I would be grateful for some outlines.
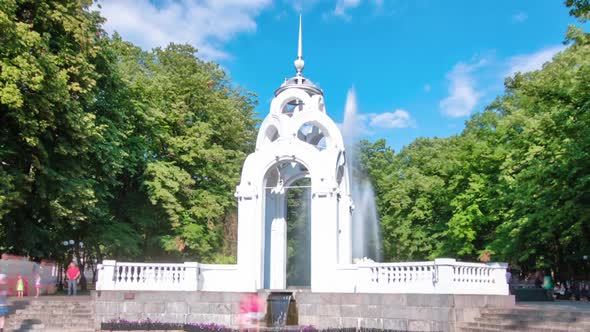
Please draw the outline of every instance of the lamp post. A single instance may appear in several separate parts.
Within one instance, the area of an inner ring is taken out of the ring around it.
[[[74,254],[74,249],[76,246],[76,241],[75,241],[71,239],[69,240],[65,240],[61,243],[65,246],[68,247],[69,251],[69,252],[72,256],[72,260],[76,260],[76,258]],[[84,244],[81,240],[80,242],[79,240],[78,245],[81,249],[84,247]],[[70,261],[69,258],[68,261]]]
[[[67,248],[66,251],[66,260],[61,270],[60,268],[60,274],[59,278],[60,280],[58,289],[63,290],[63,287],[65,276],[62,271],[66,271],[68,266],[69,266],[69,262],[77,260],[76,259],[76,258],[74,250],[76,246],[76,241],[72,240],[74,239],[68,239],[70,240],[66,240],[62,241],[62,245]],[[83,248],[84,245],[82,241],[78,241],[78,247]],[[70,260],[70,256],[71,254],[71,258]]]
[[[583,255],[582,258],[584,262],[584,264],[583,264],[586,276],[585,276],[587,281],[589,278],[588,264],[588,255]]]

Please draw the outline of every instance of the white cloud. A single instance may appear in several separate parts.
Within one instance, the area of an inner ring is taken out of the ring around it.
[[[384,3],[384,0],[373,0],[373,4],[374,3],[376,7],[382,7]]]
[[[518,72],[523,73],[541,69],[544,63],[551,61],[554,55],[559,52],[563,51],[567,46],[563,45],[558,45],[556,46],[548,47],[534,53],[514,56],[508,59],[508,64],[509,68],[505,76],[511,76]]]
[[[101,9],[95,4],[92,9],[99,10],[107,20],[103,27],[110,33],[116,31],[126,39],[146,49],[167,45],[171,42],[178,43],[188,43],[197,47],[201,56],[207,59],[217,59],[226,58],[231,56],[223,50],[223,45],[239,33],[255,31],[257,26],[255,20],[256,16],[265,8],[272,5],[271,0],[207,0],[201,1],[179,0],[175,1],[169,0],[161,2],[157,5],[148,0],[116,0],[104,1],[99,1]]]
[[[501,59],[494,59],[493,55],[489,55],[477,62],[461,62],[456,64],[450,72],[446,74],[446,78],[449,84],[448,96],[438,103],[443,114],[452,117],[462,117],[471,115],[478,103],[485,102],[494,95],[500,93],[502,88],[505,77],[512,76],[517,72],[523,73],[541,69],[544,63],[551,61],[555,54],[564,50],[567,47],[563,45],[558,45],[543,48],[534,53],[517,55]]]
[[[292,5],[293,9],[297,11],[298,12],[302,12],[309,11],[315,7],[319,1],[320,0],[285,0],[285,3],[288,3]]]
[[[528,15],[524,12],[520,12],[515,14],[512,16],[512,22],[517,23],[521,23],[527,20],[528,19]]]
[[[347,18],[349,19],[350,17],[346,12],[348,11],[347,10],[355,8],[360,5],[361,1],[362,0],[338,0],[338,1],[334,10],[333,14],[340,17]]]
[[[387,3],[383,0],[337,0],[335,7],[328,12],[323,14],[323,18],[329,18],[334,17],[350,21],[352,18],[351,12],[356,8],[365,5],[372,7],[374,10],[374,15],[381,15],[385,13],[393,14],[399,10],[392,10],[390,5],[396,5],[393,7],[397,7],[396,3],[392,2]],[[305,1],[303,0],[297,0],[300,1]],[[306,0],[311,1],[313,0]]]
[[[393,112],[388,112],[377,114],[370,114],[370,126],[374,127],[385,128],[406,128],[412,126],[414,122],[410,115],[406,110],[398,109]]]
[[[483,93],[477,90],[475,84],[475,80],[473,76],[474,71],[486,64],[487,60],[483,59],[478,62],[473,64],[461,63],[456,64],[450,73],[445,76],[449,82],[449,96],[440,101],[439,105],[443,113],[444,114],[451,117],[459,117],[468,116],[471,114],[480,98],[482,97]]]

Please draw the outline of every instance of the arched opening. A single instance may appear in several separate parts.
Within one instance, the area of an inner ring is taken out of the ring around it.
[[[269,125],[266,130],[265,133],[264,143],[269,143],[273,142],[279,138],[279,132],[277,128],[273,125]]]
[[[303,110],[303,108],[304,104],[302,100],[296,98],[284,103],[282,108],[281,113],[288,115],[290,118],[295,112],[299,112]]]
[[[311,283],[311,210],[310,206],[311,202],[311,180],[308,176],[294,181],[289,187],[287,191],[287,274],[287,288],[305,288],[310,287]]]
[[[299,129],[297,135],[298,138],[303,141],[314,146],[319,150],[324,150],[327,145],[327,138],[321,128],[313,122],[305,122]]]
[[[294,161],[282,161],[272,166],[266,173],[264,179],[264,275],[264,289],[284,289],[290,286],[295,287],[310,287],[310,233],[311,201],[311,181],[308,169],[301,163]]]

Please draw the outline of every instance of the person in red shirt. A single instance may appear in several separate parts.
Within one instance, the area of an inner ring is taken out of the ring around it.
[[[71,262],[66,272],[68,284],[68,296],[75,295],[76,295],[77,291],[77,282],[80,277],[80,272],[78,268],[74,262]]]
[[[263,308],[264,305],[262,300],[257,294],[251,293],[242,296],[240,303],[239,322],[240,327],[239,330],[242,331],[259,331],[261,321],[264,317]]]

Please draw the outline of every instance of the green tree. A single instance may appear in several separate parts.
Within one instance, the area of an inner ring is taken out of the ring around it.
[[[109,145],[109,130],[104,124],[102,115],[91,110],[98,93],[97,83],[102,74],[97,67],[102,60],[101,33],[98,26],[102,20],[99,16],[87,11],[90,1],[45,2],[7,0],[0,4],[0,72],[0,122],[1,198],[3,249],[18,253],[38,256],[56,254],[58,239],[64,236],[75,236],[78,227],[88,222],[100,198],[95,190],[95,185],[111,175],[100,172],[94,161],[97,145]],[[117,151],[108,151],[113,159],[118,159]]]
[[[221,244],[220,231],[235,205],[232,193],[245,155],[252,150],[257,122],[253,117],[254,95],[236,87],[216,64],[202,61],[197,57],[197,50],[187,45],[175,45],[147,52],[101,30],[102,17],[88,9],[92,1],[73,0],[44,2],[21,0],[0,1],[0,122],[0,250],[40,257],[64,258],[66,249],[59,244],[65,239],[84,241],[87,245],[85,250],[75,250],[75,255],[149,260],[159,258],[212,259]]]
[[[215,64],[203,62],[195,56],[196,50],[188,45],[173,45],[147,53],[115,36],[113,40],[113,47],[118,55],[119,70],[126,81],[137,121],[130,136],[131,149],[130,153],[135,163],[123,176],[129,185],[115,203],[119,220],[126,220],[145,234],[144,253],[154,246],[163,247],[167,252],[180,254],[190,259],[210,259],[221,242],[222,220],[235,206],[233,192],[235,184],[239,182],[239,172],[246,153],[253,148],[256,121],[253,117],[253,95],[233,87],[224,72]],[[149,202],[151,213],[137,214],[135,210],[140,206],[144,206]]]
[[[395,155],[386,146],[385,142],[363,143],[361,159],[377,190],[386,257],[396,260],[411,260],[448,256],[475,261],[483,253],[492,253],[492,259],[514,262],[524,269],[547,267],[571,274],[580,272],[581,256],[590,254],[590,173],[590,111],[590,36],[579,28],[570,27],[566,37],[570,46],[538,71],[517,74],[507,79],[505,92],[483,112],[473,115],[462,134],[442,139],[419,138]],[[582,21],[587,20],[588,1],[567,1],[574,15]]]

